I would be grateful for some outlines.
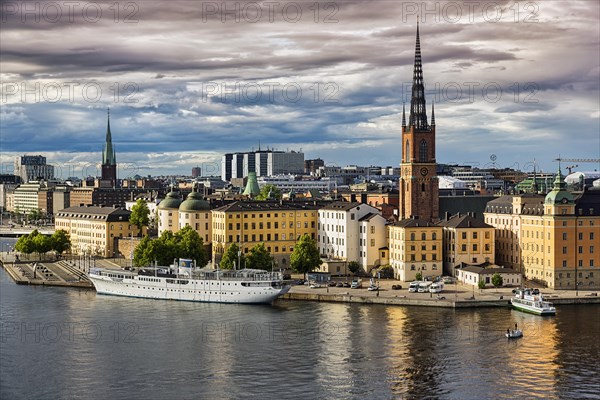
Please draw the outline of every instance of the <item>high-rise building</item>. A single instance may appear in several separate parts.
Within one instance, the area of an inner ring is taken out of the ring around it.
[[[54,166],[46,164],[46,157],[39,155],[24,155],[16,158],[15,163],[15,175],[20,176],[22,182],[25,183],[32,181],[49,180],[54,179]]]
[[[248,176],[250,172],[256,172],[256,176],[272,176],[284,174],[302,174],[304,170],[304,153],[293,151],[287,152],[271,150],[259,150],[258,151],[239,153],[228,153],[222,156],[222,163],[221,178],[225,181],[229,181],[233,178],[243,178]]]
[[[193,167],[192,170],[192,176],[193,178],[197,178],[201,176],[201,167]]]
[[[112,139],[110,127],[110,111],[108,111],[108,116],[106,136],[106,141],[103,149],[102,158],[102,165],[101,180],[111,181],[113,188],[116,184],[117,180],[117,175],[116,154],[114,146],[112,143]]]
[[[416,217],[424,221],[434,221],[439,219],[439,197],[438,178],[436,174],[435,141],[435,120],[433,103],[430,125],[427,119],[425,93],[422,68],[419,27],[417,23],[415,56],[410,111],[408,125],[406,121],[405,112],[403,105],[402,126],[402,150],[401,171],[399,183],[400,200],[399,215],[401,219]]]
[[[319,159],[315,159],[305,160],[304,165],[304,172],[305,174],[316,175],[318,169],[325,166],[324,160],[317,158]]]

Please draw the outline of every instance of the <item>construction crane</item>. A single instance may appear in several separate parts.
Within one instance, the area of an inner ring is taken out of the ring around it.
[[[562,158],[559,156],[560,157],[556,159],[553,161],[564,162],[587,163],[598,163],[600,166],[600,159],[587,159],[567,158]],[[564,167],[569,171],[569,174],[571,174],[573,168],[577,168],[579,166],[577,165],[572,165]]]

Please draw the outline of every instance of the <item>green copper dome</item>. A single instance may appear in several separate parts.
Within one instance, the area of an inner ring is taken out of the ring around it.
[[[181,201],[176,194],[172,191],[167,194],[167,195],[164,200],[161,201],[158,206],[158,209],[162,210],[165,209],[178,209],[181,203]]]
[[[179,208],[179,212],[186,212],[203,211],[210,210],[210,205],[208,201],[204,200],[201,194],[193,190],[187,197],[185,201],[182,202]]]
[[[559,166],[558,172],[555,179],[553,189],[549,192],[545,198],[545,204],[573,204],[573,197],[571,193],[566,189],[566,184],[564,180]]]

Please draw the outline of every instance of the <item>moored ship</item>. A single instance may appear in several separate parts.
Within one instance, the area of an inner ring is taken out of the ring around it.
[[[519,289],[515,291],[515,296],[511,299],[511,303],[514,308],[518,310],[543,316],[556,314],[556,310],[552,303],[545,301],[541,293],[534,294],[532,289]]]
[[[135,272],[105,269],[91,269],[89,277],[96,289],[97,293],[102,294],[146,298],[206,302],[239,303],[249,304],[256,303],[270,303],[290,289],[290,285],[285,285],[281,273],[254,269],[228,270],[197,269],[193,267],[191,260],[180,260],[178,264],[167,267],[154,267],[142,268]]]

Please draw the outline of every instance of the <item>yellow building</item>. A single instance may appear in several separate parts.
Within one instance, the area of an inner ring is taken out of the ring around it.
[[[237,201],[230,204],[212,210],[212,244],[213,262],[218,263],[229,246],[234,243],[241,247],[245,255],[256,244],[263,243],[274,258],[277,267],[286,269],[289,265],[289,258],[297,241],[302,235],[307,234],[316,241],[317,234],[318,206],[316,202],[282,202],[260,201]]]
[[[495,263],[495,228],[475,218],[470,214],[458,214],[443,220],[437,224],[443,228],[443,258],[444,272],[451,276],[455,276],[455,268],[461,266],[462,263],[468,264]]]
[[[517,224],[519,228],[518,256],[520,269],[527,279],[534,280],[556,289],[591,289],[595,290],[600,288],[600,256],[598,245],[600,234],[600,190],[590,190],[574,195],[567,191],[562,175],[559,170],[552,190],[541,202],[525,204],[521,207],[513,207],[511,218],[517,217]],[[501,199],[489,202],[485,214],[486,221],[493,226],[495,220],[500,217],[494,208]],[[498,249],[498,254],[505,257],[502,249]]]
[[[69,234],[71,242],[71,253],[76,254],[87,254],[108,257],[115,257],[115,239],[136,236],[140,233],[137,227],[129,223],[130,211],[121,208],[89,206],[68,207],[58,212],[55,217],[55,226],[57,230],[62,229]]]
[[[417,273],[421,273],[423,278],[442,275],[442,228],[432,223],[423,220],[415,219],[404,219],[388,226],[388,238],[389,260],[394,272],[395,277],[403,281],[412,281],[416,279]]]

